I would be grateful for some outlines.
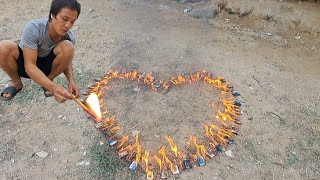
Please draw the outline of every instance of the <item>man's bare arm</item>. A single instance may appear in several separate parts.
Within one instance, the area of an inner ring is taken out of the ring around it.
[[[53,93],[55,99],[59,102],[63,102],[71,98],[71,94],[63,87],[61,85],[57,84],[52,81],[38,68],[36,64],[37,60],[37,51],[33,49],[27,48],[23,48],[23,51],[25,67],[26,72],[32,80],[41,86],[46,88],[51,92]]]
[[[27,48],[23,48],[23,51],[25,67],[26,72],[32,80],[41,86],[45,87],[46,88],[50,91],[53,92],[55,87],[57,84],[52,81],[38,68],[36,64],[37,60],[37,51],[33,49]]]

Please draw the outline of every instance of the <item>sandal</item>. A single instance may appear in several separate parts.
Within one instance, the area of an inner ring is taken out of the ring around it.
[[[45,97],[51,97],[54,95],[52,94],[51,93],[49,90],[44,87],[42,87],[42,88],[44,92]]]
[[[14,86],[10,86],[6,88],[1,92],[1,94],[0,99],[6,101],[8,101],[12,99],[16,94],[22,90],[22,88],[17,90]],[[4,97],[3,94],[9,94],[12,96],[8,97]]]

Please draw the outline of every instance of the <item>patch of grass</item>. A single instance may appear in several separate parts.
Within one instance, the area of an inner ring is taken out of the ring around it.
[[[292,151],[288,150],[287,154],[286,152],[287,158],[286,156],[285,163],[286,165],[291,166],[295,164],[299,161],[299,159],[296,153]]]
[[[223,169],[219,169],[218,175],[216,175],[222,179],[225,179],[226,177],[225,173]]]
[[[254,142],[250,140],[248,140],[245,144],[245,148],[250,151],[251,156],[252,160],[256,162],[257,164],[261,164],[261,162],[258,156],[257,149],[256,151],[256,146]]]
[[[91,168],[91,173],[95,179],[102,179],[111,180],[118,179],[135,180],[139,179],[139,175],[138,174],[133,172],[129,172],[127,164],[119,159],[115,154],[108,146],[104,144],[105,145],[96,145],[91,148],[90,152],[93,163],[93,165]]]
[[[82,136],[86,137],[90,137],[92,134],[92,132],[88,130],[84,130],[82,133]]]

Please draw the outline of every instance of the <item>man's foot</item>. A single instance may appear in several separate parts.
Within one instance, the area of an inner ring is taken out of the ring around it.
[[[44,87],[42,87],[42,88],[44,92],[45,97],[52,97],[53,95],[49,90]]]
[[[16,94],[22,90],[22,87],[18,89],[17,90],[14,86],[10,86],[6,88],[1,92],[0,98],[1,100],[8,101],[12,99]]]

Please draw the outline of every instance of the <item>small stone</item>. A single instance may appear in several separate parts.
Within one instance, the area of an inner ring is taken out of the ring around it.
[[[66,120],[66,116],[62,116],[64,117],[61,119]]]
[[[82,161],[78,163],[77,162],[76,166],[80,166],[85,165],[86,166],[90,165],[90,162],[88,161]]]
[[[88,9],[88,13],[92,13],[94,10],[90,8]]]
[[[11,162],[14,163],[16,161],[12,158],[11,157]]]
[[[44,151],[39,151],[41,152],[37,152],[36,155],[41,158],[46,158],[48,155],[48,153]]]
[[[211,19],[215,17],[218,13],[218,10],[214,8],[210,7],[206,7],[204,8],[194,9],[194,10],[188,13],[188,15],[192,16],[193,17],[198,19],[203,18]]]
[[[249,118],[248,116],[248,120],[253,120],[253,117],[250,116]]]
[[[273,34],[271,33],[267,33],[269,32],[265,33],[265,35],[271,36]]]
[[[160,4],[160,10],[168,10],[169,8],[169,6],[167,5]]]
[[[301,36],[295,36],[294,39],[301,39]]]
[[[194,7],[190,4],[186,6],[183,12],[186,13],[191,12],[192,11]]]
[[[230,150],[226,151],[225,153],[228,157],[233,158],[234,156],[233,157],[233,152]]]
[[[58,115],[58,119],[62,118],[63,116],[62,115]]]
[[[140,88],[139,87],[135,87],[133,90],[136,92],[139,92],[140,90]]]
[[[160,138],[160,136],[156,134],[154,134],[154,137],[158,139]]]

